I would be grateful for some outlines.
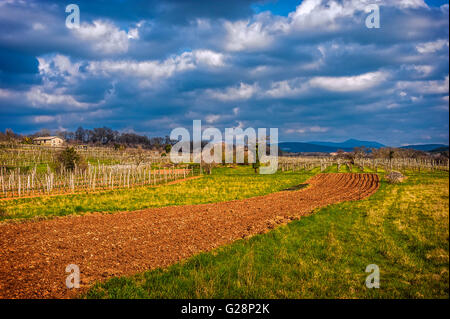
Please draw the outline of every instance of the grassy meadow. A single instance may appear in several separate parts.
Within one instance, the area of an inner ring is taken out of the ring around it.
[[[128,277],[115,278],[96,285],[85,294],[84,298],[449,298],[449,174],[442,172],[409,173],[406,181],[401,184],[389,184],[383,181],[379,191],[366,200],[347,202],[328,206],[317,211],[313,215],[277,228],[265,234],[255,236],[209,252],[203,253],[164,269],[156,269]],[[380,270],[380,289],[369,289],[365,287],[366,267],[370,264],[377,264]]]

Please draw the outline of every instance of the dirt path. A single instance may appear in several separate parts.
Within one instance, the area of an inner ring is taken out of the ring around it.
[[[147,209],[139,211],[110,214],[90,214],[82,216],[70,216],[41,221],[0,224],[0,298],[69,298],[86,289],[97,280],[104,280],[113,276],[127,275],[158,267],[164,267],[203,251],[207,251],[245,237],[264,232],[276,226],[308,214],[316,208],[339,202],[364,198],[371,195],[379,188],[379,177],[375,174],[320,174],[308,180],[309,187],[298,191],[285,191],[248,199],[221,203]],[[67,289],[65,285],[66,276],[65,269],[68,264],[77,264],[81,272],[81,289]]]

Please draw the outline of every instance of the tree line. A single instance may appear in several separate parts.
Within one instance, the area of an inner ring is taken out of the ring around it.
[[[90,129],[85,129],[81,126],[73,132],[68,130],[51,132],[49,129],[43,129],[33,134],[25,135],[19,134],[14,132],[10,129],[6,129],[5,132],[0,132],[0,141],[13,142],[32,143],[33,139],[37,137],[50,136],[57,136],[63,139],[69,144],[80,144],[100,146],[111,146],[116,148],[125,147],[140,147],[148,149],[153,149],[164,150],[168,148],[176,142],[171,140],[169,136],[161,137],[150,137],[130,132],[120,132],[107,127],[102,127]]]
[[[352,152],[346,152],[342,150],[337,150],[337,157],[350,160],[353,162],[354,159],[363,158],[382,158],[391,160],[399,158],[411,158],[422,159],[431,157],[437,160],[448,160],[449,156],[449,150],[444,150],[437,152],[426,152],[418,150],[392,147],[372,148],[371,149],[364,147],[355,147]]]

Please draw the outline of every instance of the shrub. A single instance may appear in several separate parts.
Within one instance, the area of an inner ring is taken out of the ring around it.
[[[84,159],[78,154],[74,148],[75,147],[67,147],[57,155],[57,168],[69,170],[73,171],[76,167],[83,168],[81,169],[86,168],[86,163]]]
[[[393,171],[386,175],[385,178],[389,183],[401,183],[406,177],[401,173],[396,171]]]

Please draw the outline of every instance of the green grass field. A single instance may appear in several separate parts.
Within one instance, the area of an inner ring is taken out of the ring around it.
[[[319,210],[310,216],[275,229],[264,235],[258,235],[209,252],[200,254],[166,269],[156,269],[129,277],[114,278],[106,282],[97,284],[83,297],[88,298],[449,298],[449,173],[435,172],[431,173],[410,173],[406,182],[394,185],[383,182],[378,192],[368,199],[332,205]],[[365,285],[365,267],[370,264],[377,264],[380,270],[380,289],[368,289]]]

